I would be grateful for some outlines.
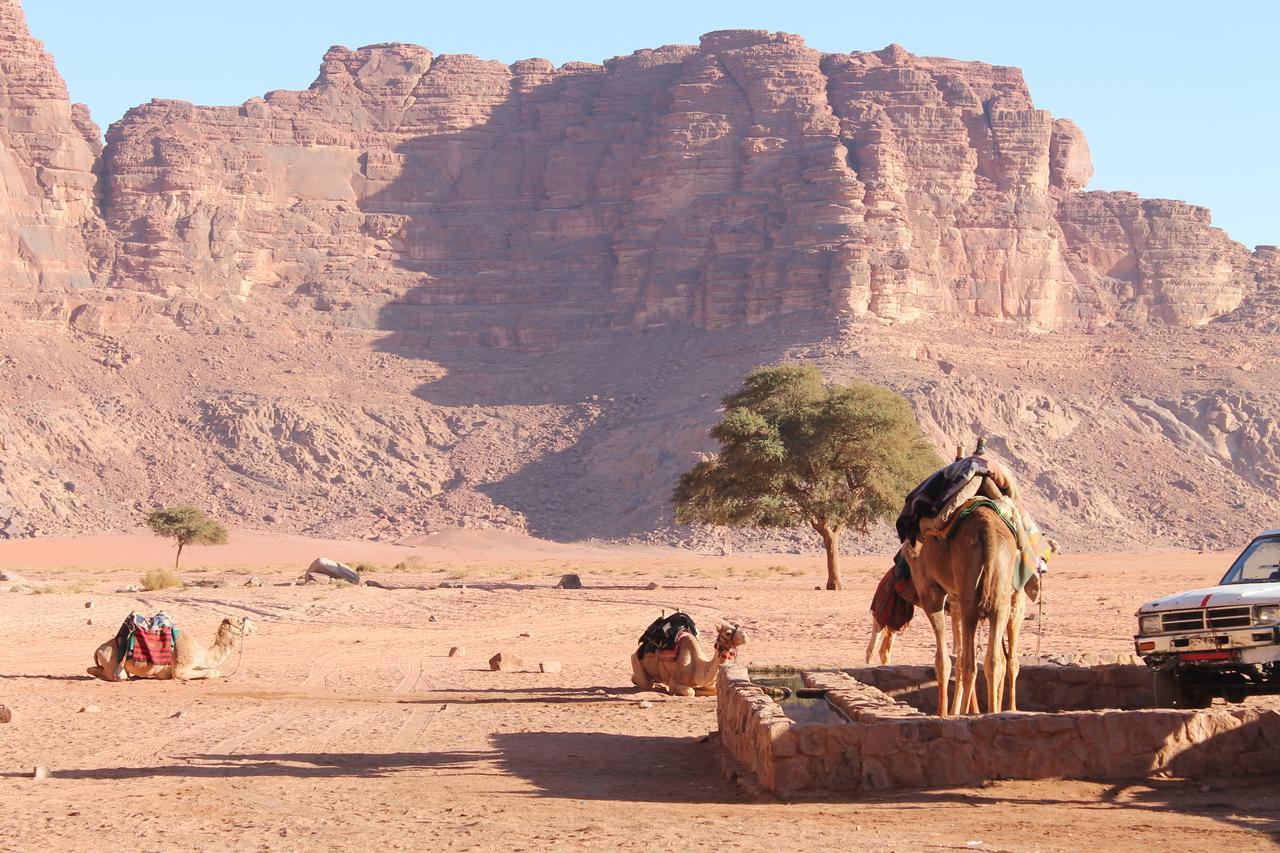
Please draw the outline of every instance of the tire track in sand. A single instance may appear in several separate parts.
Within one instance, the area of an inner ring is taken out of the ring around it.
[[[253,707],[223,714],[205,722],[189,725],[178,722],[173,723],[176,731],[130,743],[122,747],[115,747],[89,756],[87,762],[100,766],[139,767],[160,758],[168,746],[175,743],[183,743],[185,753],[194,750],[194,742],[206,733],[219,733],[227,728],[236,729],[242,721],[261,713],[261,708]]]

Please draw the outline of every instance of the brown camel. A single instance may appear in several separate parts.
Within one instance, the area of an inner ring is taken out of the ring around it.
[[[1005,684],[1005,710],[1016,710],[1016,681],[1019,669],[1019,661],[1010,651],[1018,648],[1022,623],[1025,618],[1028,596],[1023,592],[1014,592],[1011,597],[1011,607],[1009,624],[1006,632],[1005,653],[1007,661]],[[892,648],[897,632],[883,626],[872,615],[872,631],[866,654],[866,664],[871,665],[874,658],[878,657],[882,666],[890,666]],[[957,613],[952,613],[951,608],[944,603],[944,609],[950,616],[951,633],[953,653],[961,648],[961,623]],[[969,713],[979,713],[979,708],[976,694],[971,698]]]
[[[123,663],[124,678],[178,679],[183,680],[219,678],[221,674],[218,668],[227,660],[246,635],[254,632],[254,624],[246,617],[222,619],[211,646],[200,645],[186,630],[179,632],[176,642],[174,663],[161,665],[137,663],[127,657]],[[86,671],[97,679],[116,682],[115,675],[119,661],[119,651],[113,638],[102,644],[95,652],[95,665]]]
[[[664,684],[671,695],[686,697],[716,695],[716,678],[721,664],[735,655],[737,648],[747,642],[747,633],[740,628],[732,625],[719,625],[712,656],[706,654],[695,636],[687,633],[680,637],[674,650],[662,652],[651,652],[640,658],[637,652],[632,654],[633,684],[643,689],[651,689],[658,684]]]
[[[988,620],[991,638],[986,659],[987,708],[1000,711],[1005,690],[1006,670],[1015,679],[1017,667],[1017,642],[1021,619],[1014,620],[1015,628],[1010,625],[1013,610],[1019,608],[1012,593],[1012,576],[1019,551],[1015,537],[995,510],[981,505],[960,522],[949,539],[932,530],[925,531],[921,542],[906,553],[921,606],[934,630],[936,643],[935,670],[938,682],[940,715],[970,710],[976,700],[976,631],[979,620]],[[947,649],[943,603],[950,596],[954,617],[960,622],[960,647],[957,652],[957,685],[952,704],[948,704],[949,657]],[[1003,644],[994,638],[1008,638],[1009,644],[1007,655]]]

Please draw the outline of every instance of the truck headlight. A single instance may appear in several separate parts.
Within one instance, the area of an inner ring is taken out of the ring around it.
[[[1280,621],[1280,605],[1262,605],[1254,608],[1254,619],[1255,623],[1272,623]]]
[[[1157,634],[1162,631],[1161,615],[1152,615],[1139,617],[1139,634],[1144,635]],[[1280,609],[1277,610],[1278,614],[1280,614]]]

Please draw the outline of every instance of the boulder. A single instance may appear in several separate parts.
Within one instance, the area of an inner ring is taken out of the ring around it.
[[[6,724],[12,722],[12,712],[6,705],[0,705],[0,724]]]
[[[491,670],[496,671],[510,672],[522,670],[525,664],[519,657],[509,652],[499,652],[491,657],[488,662]]]
[[[10,570],[0,570],[0,582],[6,582],[16,584],[26,584],[27,581],[25,577],[17,573]]]
[[[543,673],[560,673],[562,670],[562,664],[557,661],[544,661],[539,664],[539,670]]]
[[[344,581],[354,584],[360,584],[360,575],[353,569],[328,557],[319,557],[313,561],[306,571],[307,579],[317,576]]]
[[[575,574],[567,574],[562,577],[557,585],[557,588],[564,589],[580,589],[584,587],[579,576]]]

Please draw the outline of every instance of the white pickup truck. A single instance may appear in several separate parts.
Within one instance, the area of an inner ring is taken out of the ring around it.
[[[1152,670],[1156,707],[1204,708],[1216,697],[1237,703],[1249,695],[1280,693],[1280,529],[1266,531],[1253,540],[1232,565],[1218,585],[1170,595],[1142,605],[1137,612],[1139,627],[1134,639],[1136,652]]]

